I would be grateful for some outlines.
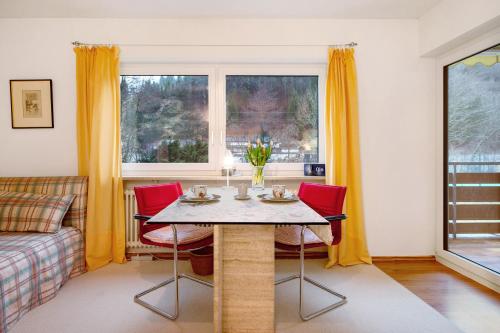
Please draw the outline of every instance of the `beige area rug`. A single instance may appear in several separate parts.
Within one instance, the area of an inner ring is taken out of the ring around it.
[[[122,333],[143,332],[212,332],[212,290],[185,279],[181,279],[181,313],[176,322],[163,318],[133,302],[133,295],[165,279],[172,268],[170,260],[149,262],[130,262],[124,265],[111,264],[97,271],[85,274],[69,281],[60,291],[55,299],[31,311],[12,329],[11,333],[57,332],[62,333],[99,332],[118,332]],[[328,270],[322,268],[324,260],[308,260],[306,264],[307,275],[348,296],[348,304],[307,322],[302,322],[298,315],[298,280],[276,287],[277,304],[276,309],[276,332],[392,333],[461,332],[455,326],[424,302],[374,266],[362,265],[345,268],[338,267]],[[335,298],[308,285],[306,291],[306,310],[314,310]],[[148,298],[165,308],[174,309],[167,301],[173,297],[173,288],[162,288]],[[278,260],[276,269],[278,277],[298,270],[298,260]],[[181,262],[181,272],[190,272],[189,262]]]

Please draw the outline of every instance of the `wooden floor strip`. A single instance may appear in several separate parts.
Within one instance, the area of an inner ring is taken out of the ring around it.
[[[375,261],[376,266],[430,305],[466,333],[474,333],[497,332],[500,325],[500,294],[432,260],[395,260],[391,261]]]

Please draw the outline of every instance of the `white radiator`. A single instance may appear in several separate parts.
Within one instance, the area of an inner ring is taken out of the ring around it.
[[[136,214],[137,210],[137,205],[134,191],[128,188],[125,192],[125,206],[126,240],[126,248],[128,253],[155,252],[155,253],[162,252],[169,252],[163,248],[150,245],[141,244],[138,233],[139,225],[138,221],[134,219],[134,215]]]

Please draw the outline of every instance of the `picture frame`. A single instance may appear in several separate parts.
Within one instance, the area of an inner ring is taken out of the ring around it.
[[[26,79],[24,80],[10,80],[11,116],[11,125],[13,129],[46,128],[54,128],[53,109],[52,79]]]
[[[305,163],[304,166],[304,176],[325,176],[325,164],[311,164]]]

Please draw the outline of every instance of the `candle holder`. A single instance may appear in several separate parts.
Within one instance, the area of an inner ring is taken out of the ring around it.
[[[223,165],[223,171],[225,171],[226,175],[226,184],[225,189],[229,189],[230,188],[229,183],[229,177],[231,173],[231,175],[235,172],[233,171],[234,167],[234,160],[231,151],[227,150],[226,149]]]

